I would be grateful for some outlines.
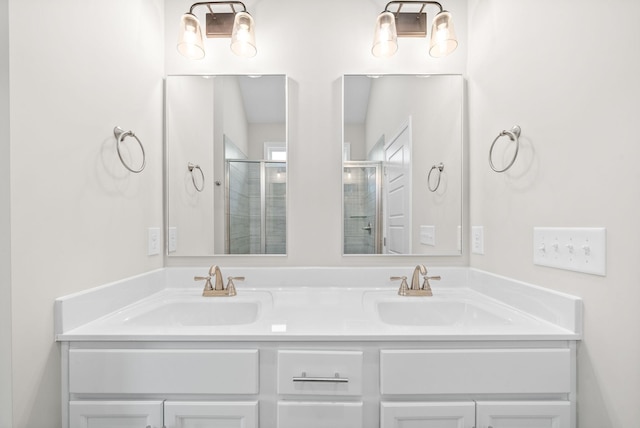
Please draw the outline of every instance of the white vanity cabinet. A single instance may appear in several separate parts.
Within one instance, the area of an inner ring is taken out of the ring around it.
[[[383,399],[381,406],[381,428],[407,428],[411,427],[432,428],[511,428],[517,426],[532,428],[573,428],[576,422],[572,422],[572,405],[568,398],[574,394],[575,350],[573,346],[536,348],[525,346],[516,348],[404,349],[383,349],[380,353],[380,389]],[[466,401],[438,401],[447,396],[468,397]],[[491,395],[506,398],[499,401],[488,401],[485,397]],[[547,397],[539,400],[525,399],[521,397]],[[411,396],[412,401],[402,401]]]
[[[69,404],[69,428],[76,428],[162,428],[164,419],[163,416],[163,401],[116,401],[108,400],[92,401],[88,401],[71,401]]]
[[[408,428],[412,427],[429,428],[475,428],[475,402],[382,402],[380,406],[381,412],[380,428]]]
[[[199,428],[203,427],[212,428],[259,428],[258,420],[259,414],[257,401],[251,402],[196,402],[164,401],[164,428]]]
[[[430,428],[511,428],[516,427],[539,428],[562,428],[571,426],[570,410],[571,406],[568,401],[520,401],[476,402],[408,402],[404,403],[386,402],[381,402],[381,428],[407,428],[411,427]]]
[[[192,428],[299,428],[511,428],[518,425],[533,428],[575,428],[575,341],[383,341],[377,341],[147,342],[76,342],[63,343],[63,398],[63,428],[141,427]]]
[[[567,401],[526,401],[518,402],[512,401],[490,402],[479,402],[476,403],[477,409],[477,417],[476,428],[507,428],[516,427],[539,428],[558,428],[571,427],[571,403]]]
[[[72,401],[69,405],[69,412],[70,428],[198,428],[204,426],[208,428],[258,428],[258,402],[191,402],[169,401],[114,401],[106,400],[92,401],[85,401]]]
[[[363,427],[363,350],[332,350],[310,349],[277,350],[277,428],[354,428]],[[324,401],[318,401],[313,397],[319,397]]]
[[[68,406],[68,427],[73,428],[164,428],[193,428],[205,425],[209,428],[257,428],[259,415],[257,395],[259,391],[259,349],[197,349],[169,347],[157,347],[143,348],[122,344],[107,348],[99,344],[71,346],[66,354],[63,369],[68,375],[66,385],[70,399]]]

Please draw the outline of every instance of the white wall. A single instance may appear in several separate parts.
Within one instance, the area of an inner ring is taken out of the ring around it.
[[[0,428],[10,428],[12,417],[11,345],[12,341],[11,322],[11,294],[10,213],[10,150],[9,127],[9,37],[8,0],[0,0],[0,159],[0,345]]]
[[[464,73],[466,68],[466,43],[461,43],[459,49],[448,58],[437,60],[427,56],[428,41],[424,39],[401,39],[398,53],[390,59],[376,59],[370,53],[376,16],[384,9],[386,1],[292,0],[249,1],[245,2],[256,23],[257,56],[249,60],[236,57],[229,51],[229,39],[210,39],[205,41],[206,57],[201,61],[190,61],[181,57],[176,50],[177,31],[180,16],[188,10],[192,2],[171,0],[165,3],[165,61],[167,74],[193,73],[198,74],[286,74],[294,82],[290,90],[290,106],[288,188],[288,257],[216,257],[215,262],[224,265],[338,266],[380,264],[380,257],[342,257],[341,222],[341,182],[342,170],[340,77],[344,74],[421,73]],[[417,262],[463,265],[467,262],[465,257],[438,258],[400,257],[389,260],[389,264],[407,265]],[[466,40],[466,2],[451,2],[446,7],[454,14],[459,39]],[[205,264],[215,259],[168,258],[167,265]],[[331,15],[331,25],[327,28],[325,19],[319,18]],[[196,13],[203,17],[204,10],[196,9]]]
[[[265,159],[264,150],[264,143],[286,143],[286,123],[251,123],[249,126],[249,132],[248,136],[249,140],[249,148],[248,159]]]
[[[640,291],[638,213],[640,209],[640,143],[637,130],[640,93],[640,28],[637,24],[640,3],[629,0],[617,0],[604,3],[593,0],[539,1],[469,0],[469,77],[471,169],[471,224],[485,226],[485,256],[471,256],[471,266],[584,297],[585,310],[585,334],[578,353],[578,404],[580,428],[636,427],[640,418],[640,341],[638,337]],[[532,262],[532,230],[533,226],[602,226],[607,228],[607,277],[601,277],[535,266]],[[487,159],[489,147],[498,132],[515,124],[522,126],[522,151],[512,170],[502,174],[491,172]]]
[[[162,227],[162,104],[164,7],[162,0],[120,0],[107,3],[67,1],[58,2],[9,0],[11,93],[10,98],[12,253],[13,371],[13,428],[50,428],[60,424],[60,359],[53,335],[53,302],[56,297],[157,268],[163,265],[163,256],[147,257],[147,226]],[[120,163],[116,154],[113,128],[117,125],[135,131],[145,145],[148,165],[141,174],[128,173]]]
[[[165,89],[166,103],[167,163],[166,170],[169,177],[166,182],[167,190],[171,203],[167,210],[167,226],[176,228],[177,236],[177,248],[173,255],[214,254],[214,225],[212,221],[214,205],[213,153],[214,149],[214,104],[213,100],[214,90],[214,79],[196,78],[185,76],[171,76],[166,81]],[[204,183],[198,169],[189,173],[188,166],[189,162],[201,167]],[[194,176],[196,184],[205,186],[198,192],[194,185]]]

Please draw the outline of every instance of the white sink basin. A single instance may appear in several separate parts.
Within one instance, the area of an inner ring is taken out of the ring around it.
[[[235,301],[226,298],[211,298],[195,301],[168,301],[141,313],[130,316],[123,320],[125,324],[139,326],[176,327],[174,326],[222,326],[248,324],[255,322],[258,318],[260,306],[259,302],[249,301]]]
[[[381,301],[377,303],[377,312],[381,321],[387,324],[412,326],[502,326],[517,323],[520,315],[512,311],[496,310],[489,308],[485,309],[469,301],[450,301],[434,300],[430,298],[414,298],[420,300],[408,300],[414,297],[410,297],[403,301]]]

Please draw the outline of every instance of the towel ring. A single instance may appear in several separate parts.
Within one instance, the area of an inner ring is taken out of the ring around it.
[[[517,157],[519,149],[519,137],[521,133],[521,129],[519,125],[514,125],[510,131],[502,130],[494,140],[490,148],[489,155],[489,163],[494,172],[501,173],[507,171],[514,163]],[[516,142],[516,147],[514,155],[512,159],[505,168],[500,170],[496,168],[492,160],[492,155],[494,147],[497,141],[504,136],[508,136],[510,140]]]
[[[204,188],[205,180],[204,174],[200,166],[189,162],[188,165],[188,169],[191,174],[191,178],[194,186],[195,188],[198,192],[202,192]],[[196,169],[200,172],[202,184],[198,187],[193,170]]]
[[[134,173],[140,173],[145,167],[146,161],[146,157],[144,148],[141,142],[132,130],[125,131],[117,125],[114,129],[114,134],[117,140],[117,144],[116,146],[118,155],[120,160],[126,169]],[[123,158],[121,154],[120,148],[121,144],[124,140],[128,136],[135,138],[142,151],[142,163],[139,169],[134,169],[127,164]]]
[[[433,165],[430,170],[428,174],[428,188],[431,192],[435,192],[439,187],[441,179],[442,172],[444,168],[444,164],[441,162],[437,165]],[[434,187],[432,189],[431,182],[431,177],[432,173],[436,170],[438,171],[437,180],[437,181]]]

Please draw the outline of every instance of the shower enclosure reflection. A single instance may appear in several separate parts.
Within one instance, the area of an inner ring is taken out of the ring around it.
[[[286,104],[286,77],[281,75],[249,76],[218,75],[214,76],[167,76],[166,81],[166,187],[168,254],[172,256],[196,256],[230,254],[286,254],[287,141]]]
[[[380,218],[381,214],[380,191],[380,176],[381,162],[345,161],[343,166],[344,174],[343,180],[344,186],[344,254],[376,254],[381,252],[382,235]]]
[[[273,161],[227,160],[226,165],[227,172],[226,213],[227,217],[226,254],[284,254],[286,247],[286,237],[284,232],[286,228],[286,163]]]

